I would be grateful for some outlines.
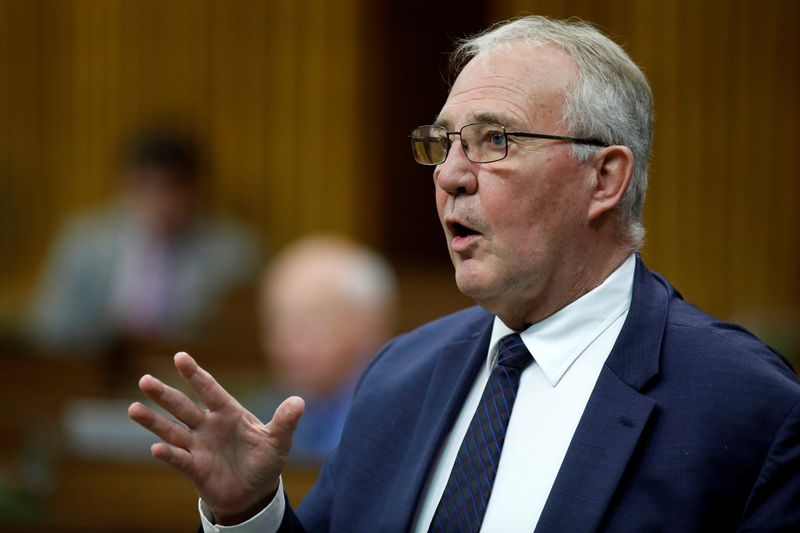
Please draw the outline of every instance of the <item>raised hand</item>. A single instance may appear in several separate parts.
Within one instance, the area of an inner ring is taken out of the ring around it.
[[[287,398],[277,409],[271,421],[265,425],[243,407],[186,353],[180,352],[174,358],[176,369],[207,409],[203,410],[183,393],[149,375],[142,376],[139,386],[143,393],[174,416],[176,420],[170,420],[137,402],[130,405],[128,412],[132,419],[159,437],[163,441],[152,445],[151,452],[154,457],[172,466],[188,478],[219,524],[226,525],[239,523],[248,519],[265,507],[277,490],[279,477],[289,453],[292,435],[304,411],[304,401],[298,397]]]

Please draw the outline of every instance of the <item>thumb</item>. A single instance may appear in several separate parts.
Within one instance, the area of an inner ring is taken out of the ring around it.
[[[279,447],[287,449],[291,446],[291,438],[304,412],[305,404],[303,399],[296,396],[292,396],[283,401],[276,410],[271,421],[267,426],[267,429],[274,438],[278,440]]]

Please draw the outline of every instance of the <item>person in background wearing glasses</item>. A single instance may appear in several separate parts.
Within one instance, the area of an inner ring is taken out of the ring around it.
[[[164,440],[151,453],[188,476],[200,495],[203,526],[209,532],[231,524],[241,531],[564,531],[800,531],[800,383],[787,361],[744,330],[717,321],[684,301],[665,279],[647,269],[636,253],[644,234],[641,220],[652,132],[651,92],[644,75],[620,47],[587,23],[528,17],[501,24],[460,44],[453,58],[460,71],[434,124],[413,130],[410,141],[416,161],[433,167],[436,202],[460,290],[480,304],[399,337],[385,346],[361,379],[340,445],[327,461],[317,484],[295,513],[286,503],[279,475],[304,406],[299,398],[287,398],[266,426],[249,414],[186,354],[176,355],[176,367],[208,409],[203,411],[183,395],[148,375],[139,387],[183,423],[174,423],[136,403],[129,415]]]

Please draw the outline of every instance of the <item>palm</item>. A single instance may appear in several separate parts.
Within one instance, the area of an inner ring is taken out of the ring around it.
[[[153,445],[152,452],[155,457],[171,465],[185,475],[218,519],[225,517],[243,519],[262,506],[277,489],[278,479],[289,451],[292,435],[303,409],[302,399],[290,398],[279,407],[272,421],[265,425],[244,408],[186,354],[177,354],[175,363],[179,373],[208,409],[202,410],[184,394],[150,376],[143,377],[139,386],[145,394],[172,414],[180,423],[169,420],[138,403],[132,404],[128,412],[134,420],[161,438],[163,442]]]
[[[285,461],[285,455],[277,444],[272,442],[266,437],[263,424],[254,416],[243,409],[239,411],[231,409],[231,412],[222,412],[209,415],[206,423],[213,431],[204,432],[198,431],[197,446],[192,452],[195,457],[198,476],[193,482],[198,492],[205,495],[204,499],[211,508],[234,508],[238,502],[245,501],[251,495],[275,483]]]

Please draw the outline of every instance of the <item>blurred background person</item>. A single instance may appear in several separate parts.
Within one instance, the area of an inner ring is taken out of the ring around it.
[[[262,345],[272,382],[248,402],[256,415],[267,421],[287,393],[302,395],[306,402],[305,414],[294,436],[290,460],[302,463],[320,463],[338,443],[358,378],[371,358],[392,333],[396,292],[395,277],[389,263],[372,251],[341,236],[308,236],[289,246],[277,257],[264,274],[261,290],[261,313]]]
[[[257,268],[259,255],[253,239],[245,230],[229,222],[210,219],[201,212],[202,159],[198,145],[192,135],[177,127],[157,127],[140,133],[123,153],[121,169],[123,190],[120,198],[96,211],[79,215],[66,223],[52,250],[32,303],[29,332],[35,345],[51,350],[98,351],[120,338],[151,339],[186,338],[208,321],[227,292],[251,278]]]

